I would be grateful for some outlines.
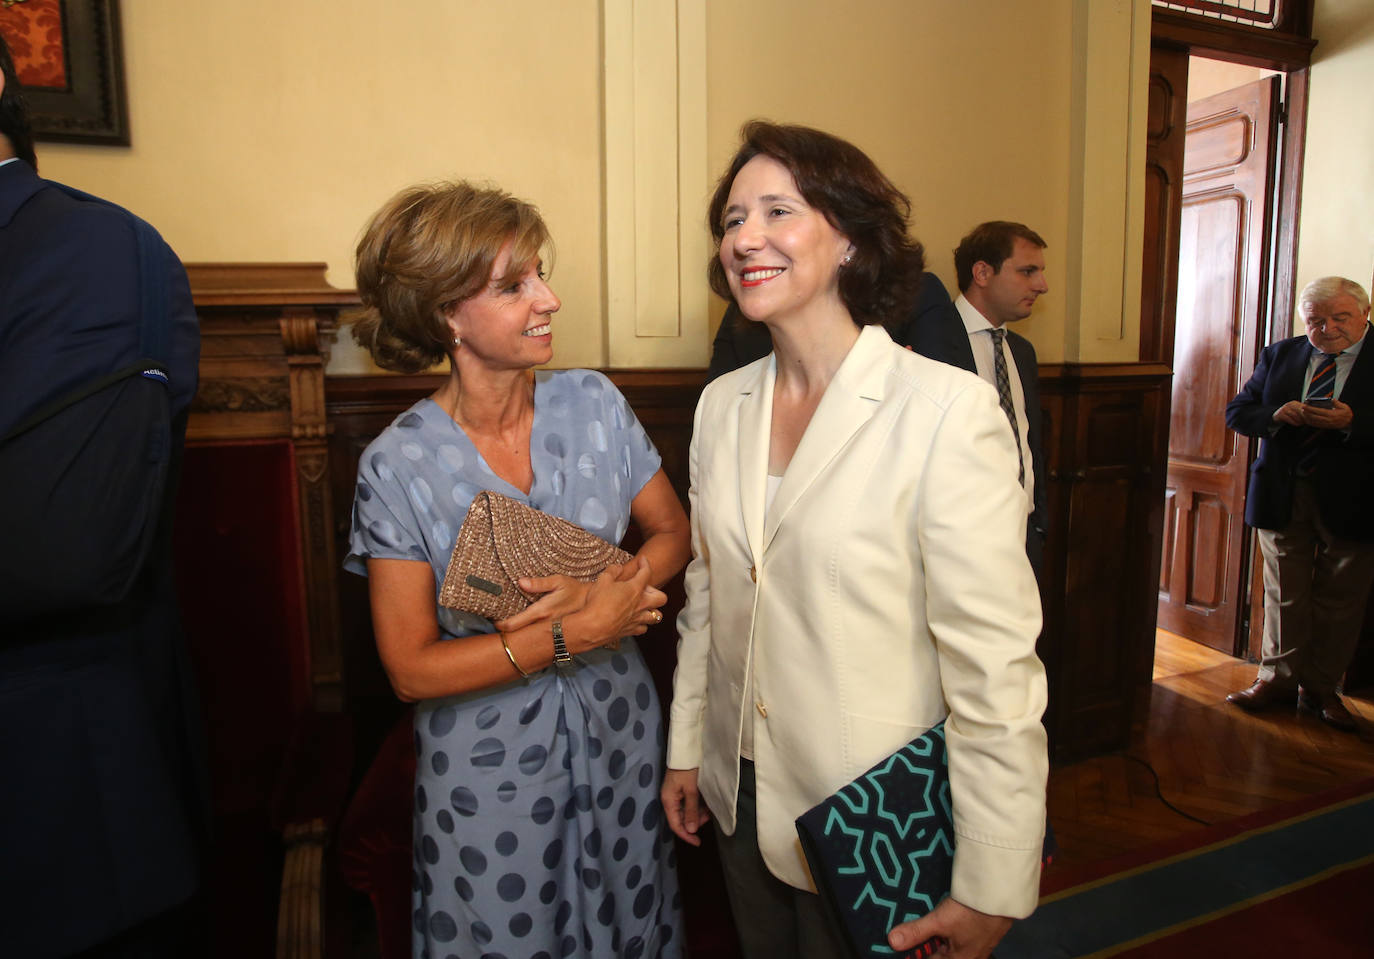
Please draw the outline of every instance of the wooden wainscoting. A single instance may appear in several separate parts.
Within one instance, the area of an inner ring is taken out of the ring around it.
[[[1133,708],[1150,685],[1161,551],[1171,372],[1160,363],[1042,365],[1041,390],[1049,484],[1049,528],[1042,591],[1045,624],[1039,648],[1049,676],[1050,700],[1046,720],[1055,759],[1063,760],[1121,748],[1128,744]]]

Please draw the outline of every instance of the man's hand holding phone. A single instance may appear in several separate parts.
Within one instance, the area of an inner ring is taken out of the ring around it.
[[[1353,421],[1353,412],[1348,405],[1337,400],[1325,399],[1310,399],[1302,405],[1302,421],[1304,425],[1320,429],[1344,430],[1349,428]]]

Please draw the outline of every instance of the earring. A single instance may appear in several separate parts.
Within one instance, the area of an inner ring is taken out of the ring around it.
[[[457,347],[461,346],[461,338],[456,335],[453,338],[453,346]]]
[[[842,265],[846,266],[850,264],[852,260],[852,255],[848,254],[842,259]]]

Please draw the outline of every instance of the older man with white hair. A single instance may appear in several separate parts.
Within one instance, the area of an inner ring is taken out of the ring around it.
[[[1336,729],[1355,730],[1356,723],[1335,691],[1354,651],[1374,573],[1374,389],[1374,356],[1362,357],[1369,327],[1370,298],[1359,284],[1341,277],[1324,277],[1306,285],[1298,302],[1307,333],[1266,346],[1251,378],[1227,407],[1227,425],[1239,433],[1261,439],[1260,452],[1250,475],[1245,521],[1258,530],[1264,565],[1264,628],[1261,664],[1254,684],[1227,697],[1228,702],[1250,711],[1296,703]]]

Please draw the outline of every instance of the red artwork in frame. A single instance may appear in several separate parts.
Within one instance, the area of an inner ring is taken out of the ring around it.
[[[12,56],[20,83],[27,88],[65,90],[67,85],[66,51],[63,33],[63,17],[59,0],[0,0],[0,34],[4,35]]]
[[[28,107],[36,140],[59,141],[129,145],[129,139],[118,0],[0,0],[0,29],[12,53]]]

